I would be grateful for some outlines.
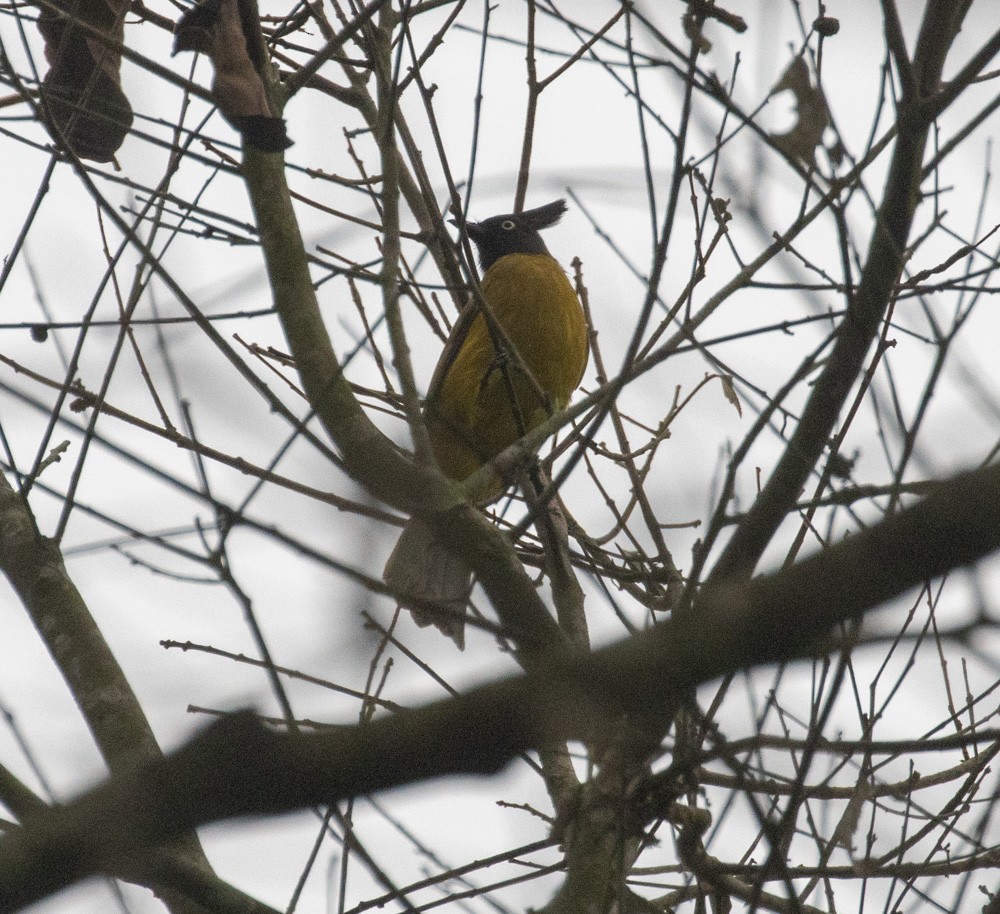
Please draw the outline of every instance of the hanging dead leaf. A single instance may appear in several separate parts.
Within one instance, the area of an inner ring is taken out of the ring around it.
[[[795,57],[771,92],[772,96],[789,90],[795,96],[797,121],[790,131],[782,134],[770,134],[774,145],[790,157],[799,159],[810,165],[814,163],[815,149],[821,145],[824,132],[830,123],[829,112],[821,87],[811,84],[808,66],[802,57]]]
[[[50,67],[41,84],[42,115],[57,136],[61,135],[73,152],[81,158],[102,162],[110,161],[122,144],[133,122],[133,111],[121,87],[120,73],[121,55],[114,47],[87,33],[80,22],[98,30],[114,45],[122,45],[124,37],[123,25],[127,4],[118,0],[57,0],[58,10],[46,5],[39,14],[37,26],[45,41],[45,54]]]
[[[830,838],[831,845],[850,851],[854,850],[854,838],[859,826],[860,818],[866,803],[870,802],[875,793],[867,773],[863,773],[856,786],[855,790]]]
[[[740,417],[742,417],[742,406],[737,392],[733,383],[732,375],[720,375],[719,377],[722,385],[724,396],[736,409]]]
[[[174,53],[187,50],[204,53],[211,59],[215,72],[212,88],[214,99],[224,117],[251,145],[265,152],[280,152],[290,146],[283,119],[274,115],[269,106],[265,86],[250,57],[237,0],[202,0],[178,21],[175,31]]]

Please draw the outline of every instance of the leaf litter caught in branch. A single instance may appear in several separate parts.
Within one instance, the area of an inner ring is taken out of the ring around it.
[[[122,90],[120,77],[121,55],[113,47],[123,43],[126,3],[113,0],[61,0],[52,6],[44,6],[36,22],[45,42],[45,55],[50,67],[41,84],[42,113],[47,123],[78,157],[100,162],[110,162],[123,142],[133,122],[132,108]],[[81,22],[100,31],[112,44],[108,44],[86,34],[77,22]]]
[[[825,97],[820,86],[811,84],[808,66],[802,57],[795,57],[771,92],[772,96],[788,90],[795,96],[796,122],[792,129],[782,134],[771,134],[773,145],[790,157],[798,159],[809,165],[813,164],[815,150],[821,145],[824,132],[829,124],[829,113]]]
[[[719,375],[725,399],[734,406],[741,418],[742,416],[742,406],[731,375]]]
[[[264,152],[280,152],[290,146],[283,119],[275,116],[269,105],[265,86],[251,59],[237,0],[203,0],[179,19],[176,27],[173,53],[189,50],[206,54],[211,59],[215,72],[212,91],[216,103],[225,118],[249,144]]]

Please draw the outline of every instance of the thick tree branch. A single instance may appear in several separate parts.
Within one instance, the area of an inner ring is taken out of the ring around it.
[[[750,574],[798,496],[807,478],[823,452],[844,405],[861,371],[867,354],[885,316],[906,256],[906,248],[920,194],[923,156],[932,121],[920,108],[921,103],[938,90],[945,57],[961,21],[960,4],[931,4],[927,6],[913,62],[919,97],[904,97],[899,109],[899,128],[881,204],[878,209],[863,272],[857,292],[839,328],[835,345],[815,385],[786,449],[763,490],[725,548],[711,574],[717,580],[735,573]]]
[[[66,682],[111,773],[117,775],[162,759],[161,751],[140,704],[83,599],[67,573],[56,544],[39,533],[27,503],[0,472],[0,570],[8,578]],[[171,850],[160,854],[163,865],[188,874],[188,881],[214,897],[230,899],[230,910],[250,911],[247,897],[215,877],[196,835],[180,831]],[[125,878],[155,888],[175,914],[203,914],[207,910],[176,886],[161,867],[120,874]],[[22,790],[19,816],[26,829],[46,818],[46,806],[33,807]],[[6,797],[16,792],[16,785],[10,780]]]
[[[549,661],[547,674],[535,673],[481,687],[463,696],[335,732],[278,734],[266,729],[247,713],[217,722],[177,753],[120,775],[68,806],[51,811],[0,841],[0,912],[14,911],[95,872],[127,872],[147,860],[151,847],[201,824],[240,815],[276,813],[451,774],[487,774],[499,770],[517,754],[555,739],[589,739],[625,714],[635,727],[660,727],[675,712],[677,698],[695,685],[746,667],[805,655],[820,645],[833,626],[858,616],[924,581],[980,559],[1000,547],[1000,465],[955,478],[925,500],[877,525],[777,574],[749,581],[733,580],[705,588],[692,612],[588,657],[565,656]]]
[[[567,644],[505,536],[464,499],[457,488],[436,471],[420,467],[405,457],[365,414],[340,368],[322,317],[310,276],[304,246],[286,182],[282,156],[245,149],[243,171],[256,218],[274,302],[307,396],[328,434],[336,442],[349,473],[377,497],[397,508],[417,512],[438,530],[444,541],[474,569],[502,622],[518,644],[523,659],[529,664],[553,650],[564,650]]]

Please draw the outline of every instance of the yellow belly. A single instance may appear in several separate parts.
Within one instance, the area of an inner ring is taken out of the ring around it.
[[[533,377],[543,397],[511,358],[504,370],[483,317],[478,315],[432,402],[428,402],[427,417],[432,446],[441,469],[452,478],[461,481],[545,419],[550,409],[564,409],[581,379],[588,360],[588,338],[583,312],[576,295],[563,270],[552,257],[542,254],[510,254],[499,259],[486,271],[480,288],[495,318]]]

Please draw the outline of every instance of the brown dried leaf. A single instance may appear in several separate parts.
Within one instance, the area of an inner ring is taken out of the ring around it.
[[[274,116],[269,106],[265,87],[249,55],[237,0],[203,0],[182,16],[176,27],[174,53],[189,50],[205,53],[211,59],[215,72],[212,90],[215,101],[226,120],[237,129],[248,143],[265,152],[278,152],[292,145],[286,134],[284,119]]]
[[[740,417],[742,417],[742,408],[740,399],[733,383],[732,375],[719,375],[725,397],[736,409]]]
[[[85,32],[78,21],[97,29],[115,44],[122,45],[124,36],[123,25],[127,4],[119,0],[56,0],[63,15],[47,6],[40,12],[37,25],[45,41],[45,54],[50,67],[41,84],[43,116],[79,157],[101,162],[110,161],[122,144],[133,122],[132,108],[122,90],[120,76],[121,55],[118,51]]]
[[[867,774],[863,774],[859,780],[854,792],[843,813],[840,820],[835,828],[830,840],[831,845],[850,851],[854,850],[854,838],[859,826],[861,815],[865,805],[874,795],[874,791]]]
[[[814,164],[815,149],[821,145],[824,132],[829,124],[829,112],[821,87],[811,85],[808,66],[802,57],[796,57],[788,67],[772,91],[771,95],[790,90],[795,97],[797,121],[789,132],[771,135],[774,145],[790,157],[799,159],[808,164]]]

